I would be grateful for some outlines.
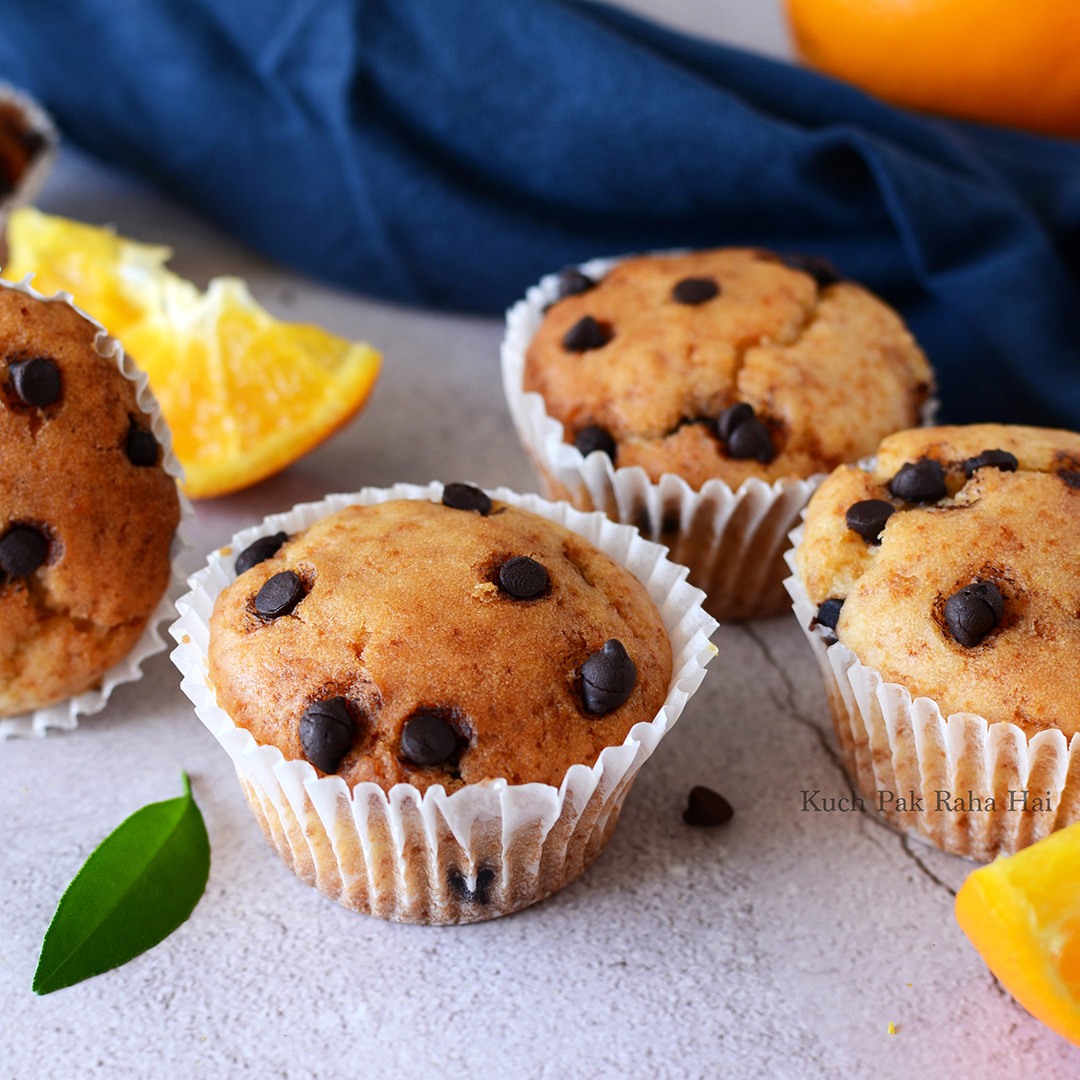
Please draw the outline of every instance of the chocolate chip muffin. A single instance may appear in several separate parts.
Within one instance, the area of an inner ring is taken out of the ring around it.
[[[621,744],[634,724],[652,721],[665,699],[672,671],[671,650],[661,617],[640,583],[623,567],[565,528],[465,485],[447,485],[441,502],[402,500],[343,509],[297,535],[264,537],[238,556],[239,578],[219,595],[210,624],[209,673],[219,702],[236,724],[249,730],[260,744],[276,745],[287,759],[307,759],[320,773],[340,775],[350,787],[370,781],[388,791],[396,784],[411,784],[421,792],[438,783],[448,792],[488,779],[559,786],[572,764],[593,765],[603,747]]]
[[[480,921],[518,910],[568,885],[605,849],[636,773],[677,719],[717,650],[707,641],[717,625],[701,608],[702,595],[658,546],[601,515],[501,489],[492,495],[463,484],[430,484],[339,495],[271,517],[210,557],[177,605],[175,662],[198,715],[230,755],[252,811],[272,846],[298,876],[347,908],[397,921],[438,924]]]
[[[1080,435],[1072,432],[987,424],[905,431],[884,439],[870,471],[847,465],[835,470],[812,497],[794,562],[809,604],[803,613],[825,644],[836,640],[886,683],[902,687],[915,699],[928,699],[949,722],[975,721],[973,749],[956,740],[950,752],[959,756],[946,767],[931,753],[935,740],[921,731],[915,748],[910,720],[882,723],[866,697],[858,707],[836,692],[830,694],[852,772],[861,772],[870,795],[893,788],[883,771],[910,752],[933,792],[1000,787],[993,812],[1022,811],[1023,796],[1008,793],[1036,789],[1034,762],[1015,763],[1007,784],[996,772],[1009,757],[997,744],[1013,739],[1013,750],[1057,746],[1062,758],[1056,779],[1042,767],[1037,795],[1054,803],[1036,808],[1044,831],[1075,819],[1080,806],[1075,775],[1066,787],[1067,743],[1080,729],[1080,681],[1072,659],[1080,650]],[[978,824],[967,824],[965,838],[948,849],[985,858],[1023,844],[1004,835],[984,837],[969,851]],[[993,743],[992,763],[981,752]],[[1032,825],[1020,840],[1037,838]],[[953,812],[949,798],[938,810]]]
[[[818,258],[778,256],[758,249],[723,249],[595,262],[546,279],[510,312],[502,353],[504,382],[516,426],[549,495],[636,525],[648,538],[664,543],[690,571],[690,581],[707,592],[707,609],[721,619],[739,619],[771,614],[785,607],[783,550],[801,509],[826,471],[869,454],[885,434],[918,423],[934,384],[926,358],[894,310]]]
[[[598,449],[612,456],[616,466],[641,466],[655,483],[667,472],[683,477],[695,490],[714,477],[736,488],[747,478],[807,477],[868,455],[886,433],[915,425],[934,382],[927,360],[896,312],[859,285],[843,280],[822,260],[785,260],[762,250],[724,249],[676,255],[634,258],[618,264],[596,283],[575,269],[565,277],[561,297],[549,309],[526,354],[524,389],[542,394],[549,413],[563,424],[566,438],[586,454]]]
[[[171,576],[170,549],[181,511],[176,481],[162,468],[162,451],[139,404],[136,384],[118,369],[116,357],[98,352],[100,329],[63,300],[45,300],[22,287],[0,284],[0,716],[10,716],[54,703],[92,687],[132,649],[165,592]]]

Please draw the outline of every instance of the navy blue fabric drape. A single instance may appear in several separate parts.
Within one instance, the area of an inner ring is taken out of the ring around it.
[[[686,245],[751,244],[822,254],[900,307],[940,372],[946,418],[1045,422],[1080,427],[1080,144],[911,116],[836,82],[741,51],[688,38],[603,6],[558,0],[50,0],[48,4],[0,3],[0,77],[26,88],[51,108],[65,134],[100,156],[140,171],[262,251],[313,275],[384,297],[420,304],[494,311],[509,304],[543,273],[594,255]]]

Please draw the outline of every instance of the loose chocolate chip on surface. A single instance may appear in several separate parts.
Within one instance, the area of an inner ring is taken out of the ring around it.
[[[573,352],[583,352],[601,348],[612,339],[612,335],[608,329],[591,316],[584,316],[565,333],[562,342],[564,349]]]
[[[947,492],[944,476],[944,471],[940,463],[932,459],[925,458],[913,463],[905,463],[888,484],[891,493],[896,497],[905,501],[915,503],[926,503],[936,501],[946,496]]]
[[[675,302],[686,305],[700,305],[718,296],[721,290],[717,282],[712,277],[692,277],[683,279],[674,286],[672,292],[672,298]]]
[[[683,821],[689,825],[708,827],[724,824],[731,820],[734,815],[734,811],[729,802],[720,794],[705,786],[694,786],[689,793],[687,807],[683,813]]]
[[[273,619],[290,614],[305,596],[304,583],[294,571],[282,571],[269,578],[261,587],[255,597],[254,606],[257,614],[264,618]]]
[[[720,438],[726,442],[730,437],[733,430],[744,422],[755,419],[754,409],[749,404],[741,402],[730,406],[720,413],[716,422],[716,431]]]
[[[279,532],[273,535],[258,538],[238,555],[235,561],[235,573],[239,576],[256,565],[275,555],[288,538],[286,532]]]
[[[52,404],[59,398],[61,391],[61,378],[59,369],[54,361],[45,357],[37,357],[26,360],[14,362],[9,365],[15,390],[26,404],[43,409]]]
[[[617,450],[616,441],[606,429],[598,425],[589,425],[577,433],[574,440],[574,445],[582,455],[587,457],[591,453],[598,450],[604,452],[614,461]]]
[[[149,467],[157,464],[159,448],[154,435],[149,431],[140,427],[132,420],[130,425],[126,442],[126,453],[131,463],[137,467]]]
[[[636,666],[618,639],[608,639],[600,650],[590,655],[581,667],[582,683],[582,694],[585,710],[592,714],[603,715],[614,711],[628,699],[636,685],[637,675]]]
[[[485,905],[490,901],[489,890],[496,877],[495,871],[490,867],[482,867],[477,871],[474,888],[470,889],[466,879],[457,868],[451,867],[448,871],[448,884],[457,897],[464,902]]]
[[[878,544],[880,535],[887,521],[895,511],[895,507],[886,500],[868,499],[851,504],[844,516],[848,528],[856,533],[870,544]]]
[[[501,588],[515,599],[528,600],[538,597],[548,588],[549,576],[543,565],[528,556],[514,556],[505,562],[499,570],[498,581]]]
[[[8,576],[15,578],[27,577],[39,568],[48,558],[49,543],[46,537],[35,527],[24,525],[14,525],[0,540],[0,569]]]
[[[987,634],[1000,623],[1004,612],[1004,599],[996,586],[988,582],[977,582],[963,588],[946,600],[944,607],[944,617],[947,629],[957,642],[966,647],[973,647],[979,644]]]
[[[1080,489],[1080,470],[1072,469],[1064,469],[1057,474],[1067,486],[1076,489]]]
[[[966,459],[963,463],[963,467],[966,477],[970,479],[979,468],[990,467],[1009,472],[1016,471],[1018,467],[1018,459],[1009,452],[999,449],[988,449],[974,457]]]
[[[429,767],[444,763],[454,756],[458,747],[458,740],[454,729],[441,717],[432,713],[418,712],[406,722],[402,730],[400,741],[401,753],[412,764]]]
[[[597,282],[583,273],[577,267],[567,267],[560,272],[558,280],[557,293],[557,298],[561,299],[586,292],[595,287]]]
[[[480,489],[471,485],[457,482],[444,485],[442,500],[443,505],[455,509],[467,511],[475,511],[484,516],[488,514],[492,507],[491,499]]]
[[[325,773],[334,773],[339,768],[341,761],[351,748],[356,729],[355,721],[349,711],[345,699],[339,696],[311,703],[305,710],[300,720],[298,732],[302,749],[307,760]]]
[[[783,263],[790,268],[802,271],[812,276],[820,288],[824,288],[842,281],[843,277],[831,262],[823,257],[796,253],[788,253],[782,257]]]
[[[844,602],[843,598],[828,598],[820,604],[814,620],[816,624],[835,630]]]

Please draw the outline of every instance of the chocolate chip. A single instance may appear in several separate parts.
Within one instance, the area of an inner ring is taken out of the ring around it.
[[[583,352],[601,348],[609,342],[613,336],[608,329],[591,316],[584,316],[565,333],[562,342],[564,349],[573,352]]]
[[[1004,599],[996,586],[988,582],[977,582],[961,589],[946,600],[944,607],[944,618],[947,629],[958,643],[969,648],[978,645],[988,633],[1000,623],[1004,612]]]
[[[496,872],[491,867],[482,867],[477,871],[474,888],[470,889],[465,878],[456,867],[451,867],[448,871],[448,885],[461,902],[485,905],[490,901],[489,890],[496,878]]]
[[[36,571],[48,558],[49,542],[43,533],[29,525],[14,525],[0,540],[0,569],[8,576],[15,578],[27,577]]]
[[[732,405],[721,412],[716,422],[716,431],[720,438],[726,442],[735,428],[745,422],[755,419],[754,409],[749,404],[741,402]]]
[[[442,764],[454,756],[458,747],[458,737],[453,728],[439,715],[422,711],[417,713],[406,722],[401,732],[400,745],[402,755],[413,764],[426,767]]]
[[[672,292],[672,298],[675,302],[686,305],[700,305],[718,296],[720,292],[720,287],[713,277],[692,277],[683,279],[674,286]]]
[[[966,477],[970,479],[978,469],[986,467],[996,468],[1002,471],[1009,472],[1016,471],[1018,467],[1018,459],[1009,452],[999,449],[988,449],[974,457],[966,459],[963,463],[963,467]]]
[[[770,463],[775,458],[775,450],[768,430],[763,423],[755,418],[744,422],[734,429],[726,444],[727,455],[736,459],[755,459],[764,464]]]
[[[305,596],[304,584],[294,571],[282,571],[269,578],[261,587],[255,597],[254,606],[257,614],[264,618],[273,619],[290,614]]]
[[[1067,486],[1076,489],[1080,489],[1080,470],[1072,469],[1063,469],[1057,474]]]
[[[491,499],[480,489],[472,485],[454,482],[444,485],[442,497],[442,504],[448,507],[465,511],[475,511],[486,517],[492,507]]]
[[[337,771],[343,758],[351,749],[356,729],[356,724],[343,697],[339,696],[311,703],[304,711],[299,724],[298,734],[305,758],[323,772],[331,774]]]
[[[154,435],[149,431],[137,425],[132,418],[130,424],[125,449],[130,462],[137,467],[149,467],[157,464],[159,448]]]
[[[238,577],[256,565],[270,558],[277,553],[288,538],[286,532],[279,532],[272,535],[258,538],[238,555],[235,561],[235,572]]]
[[[36,357],[29,359],[10,363],[9,367],[14,387],[19,396],[26,404],[43,409],[52,404],[59,398],[61,391],[61,378],[59,370],[55,362],[47,357]]]
[[[867,499],[851,504],[845,515],[845,521],[848,528],[856,533],[868,543],[876,545],[887,521],[895,511],[895,507],[888,501],[879,499]]]
[[[768,430],[762,422],[756,418],[753,408],[748,403],[736,403],[721,412],[715,424],[715,430],[724,444],[728,456],[735,459],[756,459],[765,465],[775,458],[775,448]]]
[[[506,561],[500,568],[498,577],[499,585],[503,590],[516,599],[527,600],[535,599],[547,589],[549,582],[549,576],[543,565],[528,556],[514,556]]]
[[[828,598],[820,604],[814,620],[815,624],[835,630],[844,602],[844,598]]]
[[[831,262],[824,257],[795,253],[788,253],[782,257],[783,263],[790,268],[805,272],[814,278],[819,288],[824,288],[842,281],[843,277]]]
[[[557,288],[557,298],[561,300],[567,297],[581,294],[590,290],[596,286],[597,282],[583,273],[577,267],[568,267],[560,271]]]
[[[617,450],[615,439],[606,429],[598,425],[589,425],[578,432],[574,440],[574,444],[581,454],[586,457],[591,453],[598,450],[604,452],[614,461]]]
[[[682,814],[685,823],[694,826],[710,827],[724,824],[731,820],[734,815],[734,811],[729,802],[720,794],[705,786],[694,786],[689,793],[687,807]]]
[[[637,676],[636,666],[618,639],[608,639],[600,650],[590,655],[581,667],[582,683],[582,695],[585,711],[592,714],[604,715],[615,710],[629,698],[636,684]]]
[[[896,497],[905,501],[915,503],[926,503],[936,501],[946,496],[947,492],[944,476],[944,471],[940,463],[932,459],[926,458],[913,463],[908,463],[902,466],[889,483],[889,490]]]

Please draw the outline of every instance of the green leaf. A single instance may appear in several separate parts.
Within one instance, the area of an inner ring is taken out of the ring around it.
[[[210,868],[209,840],[201,814],[192,797],[189,778],[183,773],[185,793],[180,797],[147,805],[130,816],[97,846],[63,894],[45,936],[33,982],[33,991],[44,995],[121,965],[160,942],[187,919],[205,890]]]

